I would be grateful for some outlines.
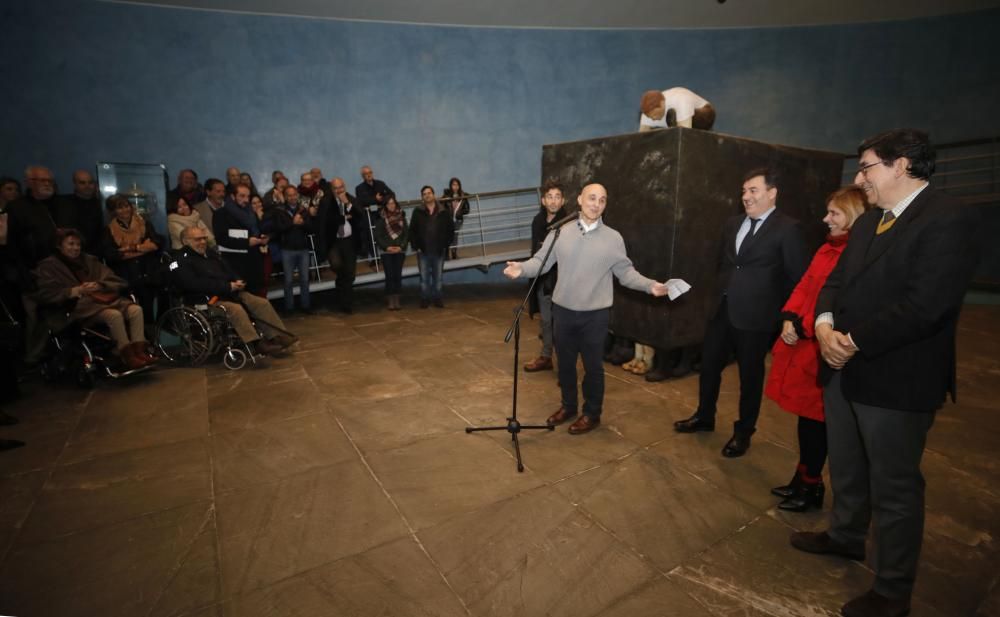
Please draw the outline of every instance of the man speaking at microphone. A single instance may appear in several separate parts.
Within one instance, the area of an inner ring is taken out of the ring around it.
[[[542,261],[557,235],[550,232],[541,247],[529,260],[522,262],[508,262],[504,274],[511,279],[540,276],[558,263],[559,275],[552,297],[558,373],[561,392],[561,407],[546,420],[551,425],[562,424],[577,417],[578,409],[576,361],[578,355],[582,356],[584,375],[582,387],[584,402],[582,415],[570,425],[568,432],[575,435],[589,432],[600,423],[604,391],[604,375],[602,361],[603,343],[608,330],[609,310],[613,302],[613,274],[624,286],[660,297],[668,294],[668,285],[648,279],[636,271],[626,253],[624,241],[618,232],[603,224],[601,217],[607,205],[607,191],[602,185],[594,183],[584,187],[578,197],[579,219],[564,226],[548,261],[542,269]],[[562,220],[552,225],[557,228]]]

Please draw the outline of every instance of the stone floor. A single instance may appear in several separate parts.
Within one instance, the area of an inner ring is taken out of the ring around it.
[[[0,438],[23,438],[28,446],[0,454],[0,614],[24,616],[461,616],[834,616],[842,603],[867,588],[872,577],[867,565],[798,553],[786,544],[791,530],[823,528],[824,513],[797,515],[778,512],[768,489],[787,480],[796,460],[793,417],[767,403],[750,453],[732,461],[718,454],[729,434],[677,435],[670,422],[690,414],[696,402],[697,376],[652,385],[608,365],[605,422],[595,433],[573,437],[562,430],[521,434],[526,472],[518,474],[507,432],[465,434],[465,426],[502,423],[510,408],[512,347],[501,342],[520,286],[450,288],[447,309],[382,311],[374,294],[361,293],[359,310],[350,317],[324,313],[287,322],[303,339],[297,354],[233,374],[216,364],[196,369],[168,369],[88,391],[26,383],[26,398],[9,410],[22,424],[0,430]],[[926,539],[913,612],[914,616],[1000,615],[1000,474],[996,446],[1000,439],[1000,306],[969,306],[962,317],[959,345],[960,405],[949,405],[938,416],[924,461],[928,490]],[[521,421],[540,422],[559,404],[553,373],[521,375]],[[735,368],[726,371],[720,421],[726,425],[735,406]],[[524,361],[537,351],[534,322],[527,322]]]

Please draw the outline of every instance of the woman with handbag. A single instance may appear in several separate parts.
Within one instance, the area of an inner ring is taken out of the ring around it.
[[[53,305],[68,308],[67,322],[76,322],[86,326],[102,324],[107,327],[121,359],[128,369],[137,369],[157,361],[148,351],[144,331],[143,311],[140,307],[121,294],[128,284],[95,257],[82,252],[82,241],[80,233],[74,229],[58,229],[56,233],[57,250],[55,254],[41,261],[36,270],[37,288],[36,297],[40,305]]]

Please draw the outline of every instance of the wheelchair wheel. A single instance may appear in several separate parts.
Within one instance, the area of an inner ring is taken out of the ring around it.
[[[214,343],[211,324],[204,315],[188,307],[178,306],[168,310],[159,318],[156,329],[156,345],[165,358],[174,363],[198,366],[202,364],[212,352]]]
[[[233,371],[242,369],[246,366],[248,359],[247,353],[241,349],[230,347],[223,356],[223,362],[226,368]]]

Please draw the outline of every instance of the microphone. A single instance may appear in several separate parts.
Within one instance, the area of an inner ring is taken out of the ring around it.
[[[571,221],[576,220],[579,216],[581,212],[577,211],[568,215],[554,222],[547,226],[546,231],[551,231],[562,226]]]

